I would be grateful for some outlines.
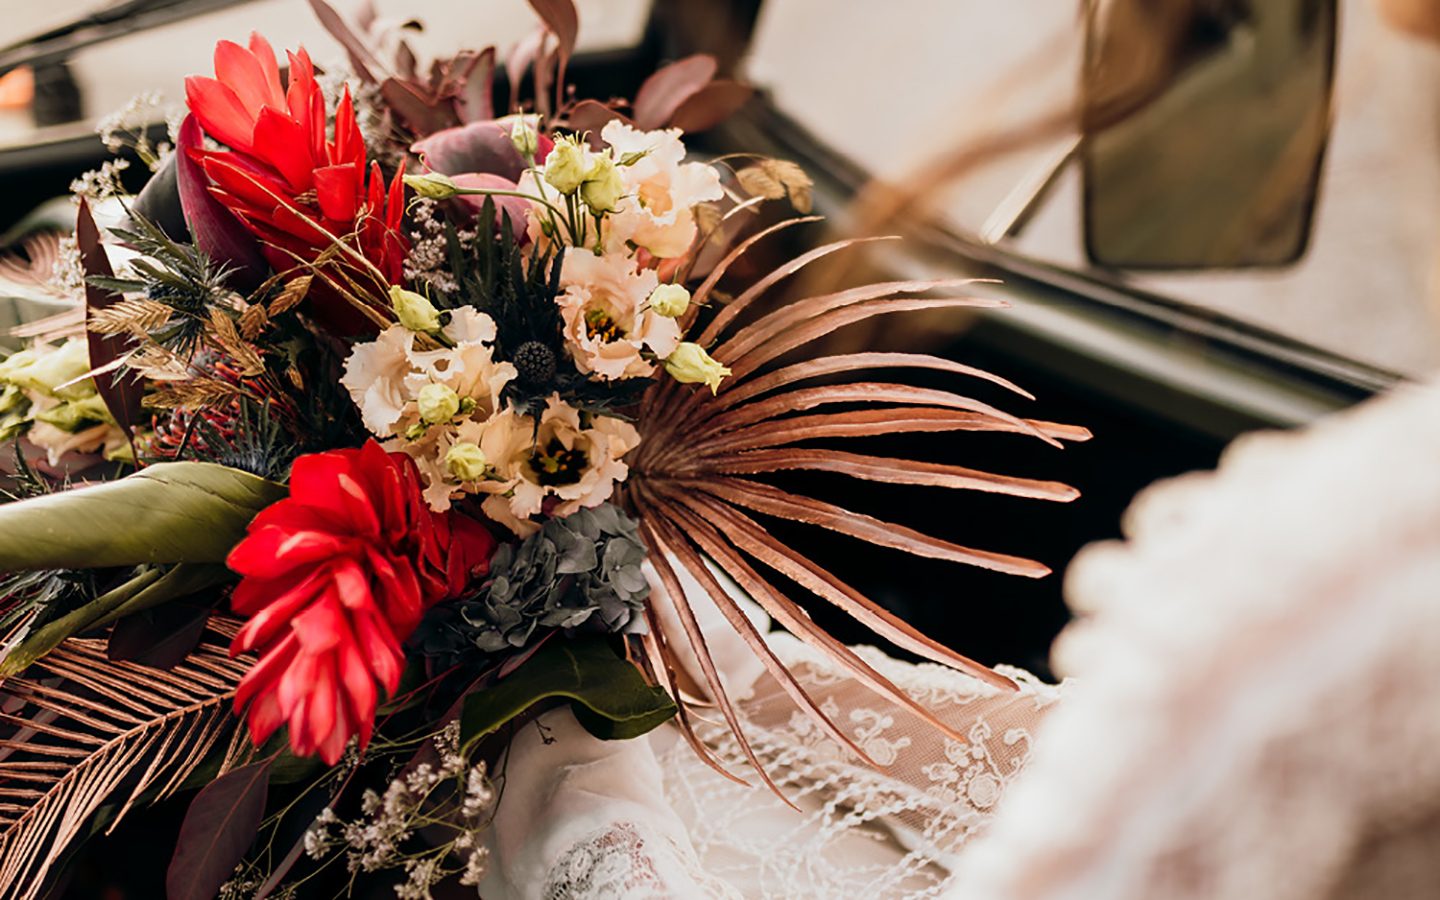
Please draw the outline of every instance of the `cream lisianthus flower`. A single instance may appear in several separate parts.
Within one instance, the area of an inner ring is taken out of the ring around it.
[[[674,258],[682,255],[689,249],[698,232],[691,208],[700,202],[720,199],[723,195],[718,172],[703,163],[682,163],[686,153],[679,128],[645,132],[613,119],[602,129],[601,136],[609,144],[616,159],[630,164],[618,166],[625,189],[616,213],[607,218],[606,248],[620,248],[631,242],[658,258]]]
[[[483,503],[486,513],[524,537],[541,527],[530,519],[542,511],[551,516],[565,516],[583,507],[593,507],[611,498],[615,484],[628,476],[628,466],[620,459],[640,442],[639,434],[631,424],[609,416],[593,416],[585,423],[580,412],[555,396],[548,400],[537,431],[534,420],[507,410],[487,422],[478,445],[491,468],[493,480],[475,483],[478,490],[491,494]]]
[[[493,319],[470,307],[455,310],[444,332],[455,346],[426,352],[414,349],[414,333],[396,324],[369,343],[354,347],[341,380],[360,409],[364,423],[377,436],[394,438],[383,446],[388,450],[405,452],[414,459],[425,483],[424,497],[432,510],[448,510],[453,495],[462,489],[446,466],[446,455],[457,440],[475,441],[483,424],[500,410],[502,390],[518,374],[511,363],[495,361],[491,345],[497,335]]]
[[[654,270],[636,270],[634,262],[621,254],[598,255],[574,250],[564,257],[560,281],[564,291],[556,300],[560,306],[566,341],[579,371],[610,380],[648,376],[655,366],[641,354],[646,349],[661,359],[673,352],[681,338],[679,323],[650,309],[647,301],[659,283]]]

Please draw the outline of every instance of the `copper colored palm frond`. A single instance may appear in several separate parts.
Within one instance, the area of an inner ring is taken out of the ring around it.
[[[48,870],[62,857],[69,843],[88,828],[90,818],[104,803],[124,803],[109,823],[111,830],[136,801],[159,800],[174,792],[206,758],[223,749],[238,720],[230,713],[236,686],[252,664],[252,658],[230,659],[227,648],[235,623],[213,619],[207,639],[181,664],[167,671],[107,658],[103,640],[71,639],[35,663],[23,675],[0,682],[0,897],[27,900],[40,896]]]
[[[931,295],[973,283],[967,280],[886,282],[805,298],[757,316],[744,316],[770,287],[814,261],[860,242],[842,241],[817,248],[776,269],[721,309],[697,338],[717,361],[733,370],[715,395],[667,379],[645,394],[637,421],[643,440],[630,459],[621,499],[639,519],[655,565],[705,679],[701,687],[719,708],[763,778],[713,664],[676,570],[687,571],[792,698],[830,734],[862,759],[867,757],[816,705],[770,650],[709,566],[713,564],[758,603],[778,624],[826,654],[859,681],[963,743],[964,737],[952,732],[848,648],[821,628],[761,570],[769,570],[848,614],[899,647],[1002,687],[1014,687],[1010,680],[926,637],[816,563],[772,536],[757,516],[804,523],[895,550],[1028,577],[1046,576],[1050,569],[1032,560],[957,544],[768,484],[762,477],[786,470],[823,471],[871,481],[990,492],[1067,503],[1079,492],[1061,483],[1008,476],[953,465],[882,457],[806,445],[812,441],[900,433],[1000,431],[1024,434],[1056,446],[1090,437],[1084,428],[1022,418],[952,391],[868,379],[868,370],[925,370],[987,381],[1028,399],[1030,394],[1002,378],[948,359],[919,353],[862,352],[789,360],[833,331],[877,316],[951,308],[1000,308],[1004,301]],[[677,698],[684,697],[675,673],[682,667],[658,627],[645,638],[649,667]],[[703,303],[729,267],[759,239],[800,220],[790,220],[738,246],[694,293]]]

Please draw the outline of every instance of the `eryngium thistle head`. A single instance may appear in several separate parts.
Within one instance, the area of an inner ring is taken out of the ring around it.
[[[517,348],[513,357],[513,363],[522,382],[533,385],[546,385],[554,378],[556,371],[556,358],[554,352],[544,344],[538,341],[528,341]]]
[[[486,654],[521,649],[548,628],[612,633],[636,631],[643,621],[639,615],[650,589],[640,566],[647,554],[636,524],[610,503],[547,521],[541,530],[517,544],[503,545],[492,559],[489,577],[475,595],[461,600],[422,627],[422,646],[428,655],[455,657],[474,647]]]

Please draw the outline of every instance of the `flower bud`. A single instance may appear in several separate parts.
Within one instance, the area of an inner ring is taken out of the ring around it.
[[[93,425],[110,423],[112,419],[104,402],[97,394],[87,398],[65,402],[36,414],[36,420],[52,425],[63,431],[73,434]]]
[[[403,182],[422,197],[432,200],[444,200],[453,197],[459,192],[460,188],[449,176],[436,172],[432,172],[421,175],[403,175]]]
[[[462,404],[457,393],[447,385],[436,383],[431,383],[422,388],[417,394],[416,403],[421,419],[427,424],[436,424],[447,422],[457,414]]]
[[[586,179],[580,187],[580,196],[592,213],[596,216],[616,212],[616,205],[624,193],[624,185],[617,168],[608,154],[597,154],[586,174]]]
[[[585,151],[574,138],[562,138],[556,142],[554,147],[546,158],[544,175],[545,181],[562,194],[574,193],[586,179],[586,170]]]
[[[440,314],[427,298],[420,294],[393,285],[390,289],[391,305],[401,325],[410,330],[418,332],[432,333],[440,330],[443,325]]]
[[[677,381],[683,383],[703,383],[709,386],[713,394],[718,392],[718,387],[722,379],[731,374],[731,370],[715,361],[700,345],[692,342],[681,342],[671,355],[664,360],[665,370]]]
[[[691,296],[688,290],[681,285],[673,284],[660,284],[651,294],[649,298],[649,306],[657,315],[673,318],[683,315],[688,309]]]
[[[516,119],[510,133],[511,142],[516,151],[524,158],[528,160],[538,152],[538,136],[535,130],[527,120],[526,116],[520,115]]]
[[[460,481],[474,481],[483,478],[488,468],[488,460],[478,445],[470,442],[459,442],[452,446],[445,456],[445,465],[448,472]]]
[[[76,400],[95,395],[96,391],[92,378],[76,382],[91,370],[87,341],[77,338],[68,341],[57,350],[46,354],[17,354],[13,361],[18,365],[8,366],[3,380],[24,389],[64,400]]]

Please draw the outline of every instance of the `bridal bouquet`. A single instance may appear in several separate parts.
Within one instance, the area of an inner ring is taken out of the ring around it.
[[[510,103],[497,118],[494,48],[421,65],[404,40],[369,23],[350,25],[317,0],[317,13],[348,51],[352,72],[319,72],[303,48],[280,58],[261,35],[215,47],[213,77],[191,77],[173,148],[140,147],[157,170],[140,196],[118,194],[114,164],[84,181],[71,264],[81,311],[31,326],[32,345],[0,362],[0,437],[15,444],[11,498],[0,510],[0,894],[36,898],[74,840],[115,827],[131,808],[197,788],[172,858],[170,898],[281,896],[299,885],[389,879],[401,897],[425,897],[444,878],[473,886],[485,872],[483,841],[509,735],[559,704],[601,739],[633,738],[672,719],[701,756],[710,756],[691,724],[698,706],[714,707],[744,743],[743,725],[712,661],[693,604],[713,603],[805,713],[860,760],[866,754],[793,680],[735,598],[742,594],[890,701],[945,727],[813,621],[793,597],[797,590],[837,606],[901,648],[1002,684],[1006,680],[930,640],[767,531],[763,518],[792,520],[898,550],[1028,576],[1046,573],[1037,562],[964,547],[769,484],[769,473],[810,469],[876,481],[1070,500],[1067,486],[834,448],[848,439],[896,432],[1013,431],[1054,443],[1084,430],[1022,419],[950,391],[865,379],[865,371],[923,369],[1009,383],[946,358],[894,351],[817,355],[812,348],[832,331],[879,315],[1003,303],[933,295],[961,283],[883,282],[774,305],[767,292],[804,267],[855,242],[829,243],[768,271],[742,265],[757,241],[809,218],[810,182],[793,163],[752,156],[697,160],[684,139],[738,109],[749,89],[714,78],[714,61],[693,56],[656,71],[629,102],[577,100],[564,81],[578,23],[568,2],[533,2],[544,26],[505,60]],[[761,228],[755,210],[774,201],[802,213]],[[102,229],[96,201],[122,213]]]

